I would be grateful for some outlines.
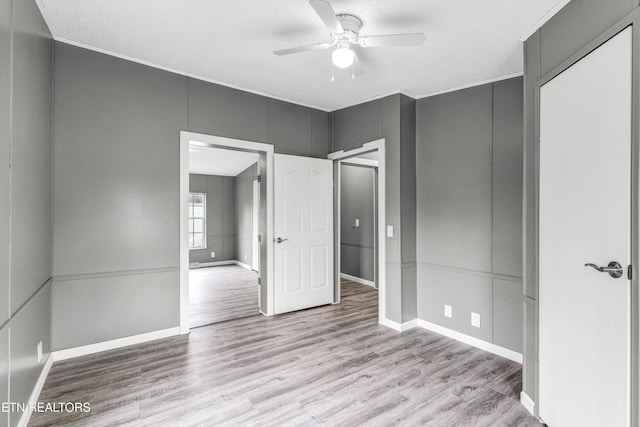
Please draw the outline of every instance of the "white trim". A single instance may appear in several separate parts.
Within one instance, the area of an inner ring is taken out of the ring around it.
[[[265,237],[267,244],[267,260],[261,260],[267,267],[267,276],[260,287],[260,292],[266,292],[267,307],[262,307],[266,315],[274,315],[273,274],[274,256],[273,239],[273,202],[274,198],[273,179],[273,167],[274,149],[273,145],[185,131],[180,131],[180,257],[180,333],[184,334],[189,332],[189,273],[188,228],[187,220],[188,210],[189,176],[189,144],[207,147],[228,148],[259,153],[266,156],[266,177],[267,189],[266,196],[267,202],[266,206],[267,214]]]
[[[523,363],[523,355],[519,353],[465,334],[447,328],[424,320],[418,319],[418,326],[425,329],[432,331],[480,349],[508,359],[521,364]]]
[[[185,72],[177,69],[156,64],[152,62],[132,57],[127,55],[116,53],[112,51],[92,46],[62,37],[53,36],[53,40],[92,51],[111,56],[132,62],[191,78],[210,83],[242,91],[244,92],[267,97],[285,102],[310,108],[326,112],[330,112],[335,110],[329,110],[315,105],[302,103],[295,101],[269,93],[258,91],[208,78],[192,73]]]
[[[193,269],[211,267],[229,265],[237,265],[244,268],[249,270],[253,270],[252,266],[241,262],[237,260],[227,260],[225,261],[210,262],[200,263],[189,263],[189,269]]]
[[[180,326],[166,329],[127,337],[91,344],[52,352],[53,361],[60,361],[68,359],[92,354],[100,352],[137,344],[178,335],[180,335],[181,331]]]
[[[342,150],[328,154],[327,158],[339,162],[345,159],[357,156],[357,155],[374,151],[378,151],[378,197],[377,201],[378,211],[378,291],[379,298],[378,301],[378,317],[382,322],[388,320],[386,317],[386,223],[386,156],[385,139],[384,138],[366,143],[361,147],[346,152]],[[340,227],[337,225],[338,234],[337,241],[334,243],[338,261],[340,258]],[[333,184],[339,193],[339,182]],[[339,263],[334,267],[339,269]]]
[[[356,158],[351,158],[347,159],[342,162],[343,164],[361,166],[376,167],[380,166],[378,160],[369,159],[365,159],[354,157]]]
[[[45,382],[54,360],[53,354],[50,353],[45,363],[31,394],[26,407],[17,424],[18,427],[26,427],[29,421],[32,414],[32,408],[38,401],[40,394]]]
[[[252,267],[252,266],[242,262],[236,260],[235,263],[235,264],[248,270],[253,270]]]
[[[375,283],[372,281],[368,280],[358,277],[350,275],[344,273],[340,273],[340,277],[354,282],[373,287],[375,287]]]
[[[381,145],[384,147],[385,138],[375,140],[364,144],[360,147],[347,151],[341,150],[334,152],[328,154],[327,158],[330,160],[341,160],[353,157],[357,157],[358,155],[372,152],[378,150]],[[378,156],[379,160],[384,160],[382,157],[380,152],[378,152]]]
[[[521,391],[520,396],[520,401],[521,403],[530,414],[535,416],[535,403],[528,395],[528,394],[523,391]]]
[[[539,29],[545,24],[556,14],[570,2],[570,0],[559,0],[556,5],[551,8],[534,26],[520,36],[519,39],[521,42],[525,42],[529,38]]]
[[[425,94],[414,94],[407,91],[393,91],[386,93],[363,98],[351,103],[335,108],[328,109],[325,107],[304,103],[269,93],[251,89],[208,78],[192,73],[185,72],[177,69],[156,64],[152,62],[113,52],[109,50],[96,47],[62,37],[52,36],[54,40],[66,44],[114,57],[135,63],[202,81],[242,91],[260,96],[264,96],[289,103],[330,113],[347,108],[382,99],[395,95],[403,95],[415,99],[419,99],[468,88],[515,77],[522,76],[523,72],[493,78],[483,81],[469,84]],[[530,31],[521,36],[520,41],[524,41],[555,14],[559,10],[571,0],[562,0],[559,4],[546,15]],[[42,0],[35,0],[42,10],[46,9],[42,5]],[[42,13],[46,23],[46,13]],[[51,27],[47,25],[48,26],[51,32]]]
[[[434,92],[421,95],[414,96],[415,99],[421,99],[435,96],[457,91],[474,87],[497,82],[514,78],[523,76],[524,75],[523,71],[511,74],[497,77],[481,81],[459,86],[454,87]]]
[[[189,263],[189,269],[205,268],[210,267],[229,265],[236,265],[238,261],[232,260],[227,260],[225,261],[209,262],[205,262],[201,263],[199,262]]]
[[[379,318],[379,324],[390,328],[395,330],[399,332],[403,332],[413,328],[418,327],[418,319],[414,319],[410,321],[403,323],[399,323],[386,318]]]

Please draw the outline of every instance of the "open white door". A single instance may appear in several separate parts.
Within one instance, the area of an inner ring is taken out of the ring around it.
[[[332,303],[334,290],[333,277],[333,162],[329,160],[276,154],[274,158],[274,246],[274,297],[275,313],[282,313]]]
[[[620,33],[541,87],[540,94],[539,317],[539,416],[551,427],[576,426],[629,426],[630,356],[630,282],[627,277],[627,268],[630,263],[631,161],[632,32],[630,27]],[[619,276],[584,265],[590,263],[609,268],[612,262],[620,263]]]

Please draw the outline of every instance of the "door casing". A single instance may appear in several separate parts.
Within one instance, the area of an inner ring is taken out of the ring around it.
[[[265,161],[265,179],[260,181],[266,183],[266,223],[260,247],[261,256],[266,252],[266,260],[261,259],[260,276],[261,283],[259,300],[261,312],[266,315],[274,315],[273,280],[273,244],[267,243],[273,241],[273,165],[274,149],[273,145],[210,135],[185,131],[180,131],[180,158],[180,207],[180,259],[179,263],[180,281],[180,305],[179,316],[180,334],[189,333],[189,253],[187,231],[189,180],[189,143],[196,143],[203,146],[254,152],[259,154]],[[266,251],[262,248],[265,244]]]
[[[534,162],[535,200],[535,230],[533,243],[535,256],[533,268],[536,273],[534,281],[536,302],[535,317],[535,355],[525,356],[524,364],[535,363],[535,402],[539,402],[539,365],[537,355],[539,344],[539,259],[540,159],[539,145],[540,129],[540,88],[627,27],[631,25],[633,29],[632,44],[632,120],[631,143],[631,261],[634,272],[631,283],[630,332],[630,362],[631,368],[630,391],[630,426],[640,426],[640,291],[639,287],[640,263],[640,211],[639,207],[640,193],[640,147],[639,143],[640,127],[640,7],[629,14],[555,68],[536,81],[534,106],[535,110],[534,137],[536,148],[536,154]],[[534,408],[534,415],[539,416],[537,404]],[[526,262],[526,250],[531,248],[525,247],[525,252],[523,256]],[[526,223],[524,232],[526,235]]]
[[[386,217],[385,212],[386,194],[385,149],[385,138],[363,144],[362,147],[347,151],[342,150],[328,154],[328,159],[334,160],[334,262],[335,298],[334,303],[339,303],[340,267],[340,162],[345,159],[369,152],[378,151],[377,205],[378,211],[377,221],[378,225],[377,234],[377,253],[378,305],[378,317],[379,323],[388,324],[389,322],[386,317],[386,271],[385,267],[386,257],[386,235],[385,231]]]

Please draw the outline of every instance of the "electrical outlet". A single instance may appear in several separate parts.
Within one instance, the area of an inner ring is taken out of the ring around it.
[[[480,314],[473,312],[471,314],[471,325],[475,327],[480,328],[481,321]]]
[[[387,237],[392,238],[394,234],[393,225],[387,225],[387,230],[386,228],[387,233]]]
[[[212,251],[210,255],[211,255],[211,258],[215,258],[216,254],[215,256],[215,251]]]
[[[248,256],[245,252],[244,256],[244,260],[247,261],[248,260]]]
[[[448,305],[444,305],[444,316],[450,318],[452,318],[452,306]]]
[[[40,363],[42,360],[43,355],[42,346],[42,341],[40,341],[37,345],[37,363]]]

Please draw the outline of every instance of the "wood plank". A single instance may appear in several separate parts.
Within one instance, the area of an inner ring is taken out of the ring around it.
[[[189,270],[189,326],[192,328],[253,315],[259,314],[258,300],[259,296],[258,273],[236,265],[226,265],[213,267],[193,269]]]
[[[260,425],[270,426],[299,425],[381,426],[390,425],[474,426],[541,426],[519,403],[521,368],[518,364],[426,330],[414,329],[401,333],[377,324],[378,291],[366,286],[364,290],[351,287],[341,303],[269,317],[253,316],[194,329],[189,336],[175,337],[55,363],[39,398],[43,402],[68,401],[91,402],[90,414],[36,413],[31,418],[31,426],[60,425],[178,425],[182,426],[213,425],[229,426]]]

